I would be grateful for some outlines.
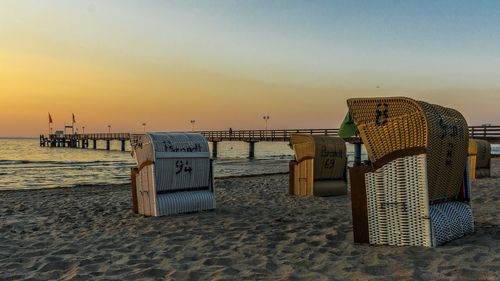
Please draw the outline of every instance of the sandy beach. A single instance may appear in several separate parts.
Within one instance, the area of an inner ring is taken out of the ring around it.
[[[498,280],[500,268],[500,216],[498,210],[500,202],[500,158],[492,159],[492,177],[473,181],[473,205],[476,233],[436,248],[355,245],[352,238],[350,196],[322,198],[317,197],[301,198],[288,195],[288,175],[281,175],[220,179],[216,181],[217,207],[215,211],[156,218],[147,218],[134,214],[131,209],[129,186],[89,186],[43,190],[0,192],[0,280],[89,280],[366,280]]]

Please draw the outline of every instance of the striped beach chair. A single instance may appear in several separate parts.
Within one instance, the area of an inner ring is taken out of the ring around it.
[[[144,134],[131,134],[131,142],[133,153],[138,166],[132,170],[132,179],[135,186],[135,196],[133,191],[132,196],[137,198],[137,213],[147,216],[160,216],[214,209],[216,205],[215,200],[212,163],[210,159],[208,142],[201,134],[177,133],[144,133]]]
[[[469,139],[469,145],[468,149],[470,162],[470,173],[471,179],[486,177],[490,177],[491,163],[491,145],[488,141],[484,140],[476,139]]]
[[[389,97],[387,98],[361,98],[348,100],[349,113],[366,148],[371,164],[352,167],[349,172],[351,188],[354,238],[355,242],[379,245],[414,246],[437,246],[474,231],[473,217],[470,202],[470,181],[467,156],[468,144],[468,128],[465,119],[458,111],[424,102],[402,97]]]
[[[346,172],[347,159],[345,141],[337,137],[320,136],[296,133],[291,135],[290,142],[295,153],[295,160],[290,162],[289,194],[294,195],[307,196],[311,195],[318,196],[327,196],[344,195],[347,193]]]

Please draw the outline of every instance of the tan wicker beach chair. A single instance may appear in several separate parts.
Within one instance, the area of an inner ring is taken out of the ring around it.
[[[137,169],[131,178],[135,178],[138,213],[147,216],[159,216],[215,209],[214,180],[213,182],[212,164],[209,153],[208,143],[202,135],[198,134],[174,133],[145,133],[145,134],[131,134],[131,143],[133,150],[133,154],[137,162]]]
[[[353,167],[350,171],[350,177],[352,200],[354,237],[356,242],[375,244],[397,245],[436,246],[473,231],[473,217],[469,202],[469,191],[470,185],[467,166],[468,131],[466,121],[458,111],[402,97],[390,97],[386,98],[369,98],[351,99],[347,101],[350,113],[368,153],[372,165]]]
[[[305,196],[311,195],[318,196],[326,196],[343,195],[347,193],[347,185],[345,179],[347,159],[345,141],[339,138],[323,136],[316,136],[305,134],[292,134],[290,141],[295,154],[296,159],[290,163],[290,171],[289,194]]]
[[[491,168],[491,145],[488,141],[484,140],[474,139],[470,139],[468,148],[470,164],[470,173],[471,179],[474,179],[484,177],[489,177]]]

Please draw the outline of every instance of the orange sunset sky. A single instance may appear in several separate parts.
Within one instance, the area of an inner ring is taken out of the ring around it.
[[[55,130],[71,122],[71,113],[75,114],[78,128],[85,126],[85,132],[105,132],[109,123],[115,132],[141,131],[143,121],[150,131],[191,130],[190,120],[196,120],[195,129],[260,129],[264,127],[263,115],[270,115],[269,128],[337,128],[346,112],[346,99],[350,97],[402,95],[455,108],[464,114],[471,126],[485,123],[500,124],[498,109],[500,102],[500,1],[267,1],[18,1],[2,0],[0,7],[0,136],[35,136],[48,132],[48,112],[52,115]]]

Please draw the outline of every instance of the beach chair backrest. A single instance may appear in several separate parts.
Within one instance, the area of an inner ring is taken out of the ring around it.
[[[429,195],[430,200],[443,200],[457,198],[467,159],[468,135],[468,128],[464,117],[456,110],[403,97],[382,97],[380,98],[361,98],[351,99],[347,101],[350,113],[359,131],[360,136],[366,147],[370,161],[375,162],[391,155],[399,155],[395,152],[422,148],[426,150],[427,159]]]
[[[295,153],[295,160],[290,165],[290,180],[289,193],[295,195],[308,195],[325,196],[342,195],[347,192],[347,186],[345,181],[347,158],[345,141],[339,137],[322,136],[296,133],[291,135],[290,142]]]
[[[137,162],[136,182],[139,213],[154,216],[209,209],[215,205],[213,194],[213,176],[208,144],[207,140],[201,134],[187,133],[144,133],[144,134],[131,134],[131,142],[133,154]]]

